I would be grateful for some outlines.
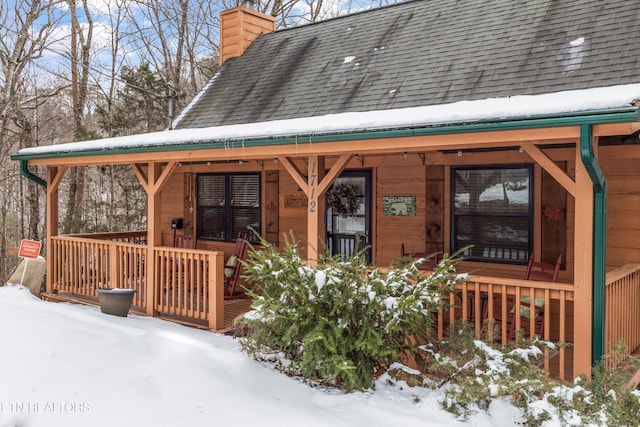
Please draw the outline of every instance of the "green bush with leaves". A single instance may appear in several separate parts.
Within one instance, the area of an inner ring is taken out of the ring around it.
[[[371,269],[362,262],[362,251],[345,263],[330,257],[320,257],[317,266],[306,265],[299,254],[298,244],[287,238],[285,249],[281,252],[263,240],[260,250],[250,250],[248,260],[244,262],[245,278],[250,285],[248,291],[253,300],[253,311],[237,320],[248,334],[240,340],[243,350],[257,358],[276,357],[278,368],[287,373],[322,383],[336,385],[348,391],[373,388],[376,372],[382,372],[402,357],[419,359],[423,353],[419,349],[420,345],[435,339],[435,316],[440,306],[446,306],[454,285],[460,280],[455,271],[456,258],[444,257],[429,277],[421,273],[417,267],[425,260],[408,261],[389,270]]]
[[[547,347],[552,355],[559,345],[537,339],[530,340],[520,339],[505,347],[475,338],[475,332],[468,322],[452,324],[448,337],[442,341],[427,344],[423,348],[427,356],[427,363],[420,375],[421,379],[414,378],[413,383],[420,383],[424,386],[441,389],[443,393],[441,403],[444,408],[463,419],[478,411],[486,411],[495,399],[506,399],[520,409],[525,425],[531,427],[542,426],[549,420],[555,425],[623,426],[640,426],[640,391],[627,387],[631,376],[639,367],[637,359],[630,356],[624,345],[614,346],[612,354],[606,357],[610,365],[605,368],[605,361],[601,361],[594,367],[591,378],[581,377],[572,384],[547,376],[541,366],[545,356],[544,351]]]

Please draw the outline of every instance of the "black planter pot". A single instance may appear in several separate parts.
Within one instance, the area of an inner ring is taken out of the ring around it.
[[[98,298],[102,313],[114,315],[122,317],[127,317],[129,309],[130,309],[135,291],[134,289],[106,288],[98,289]]]

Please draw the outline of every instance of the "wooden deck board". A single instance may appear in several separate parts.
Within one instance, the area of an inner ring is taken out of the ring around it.
[[[224,312],[224,323],[225,327],[221,332],[226,333],[233,330],[233,322],[238,316],[247,312],[251,310],[251,299],[242,299],[236,300],[225,301]]]
[[[236,317],[251,310],[251,299],[242,299],[225,301],[224,308],[224,328],[215,331],[219,333],[227,333],[233,330],[233,322]],[[50,294],[42,294],[43,299],[53,302],[67,302],[80,304],[97,306],[98,302],[96,298],[92,298],[84,296],[70,294],[65,292]],[[157,317],[170,321],[194,327],[207,329],[205,322],[198,322],[197,320],[165,314],[161,314]],[[130,311],[131,314],[144,315],[143,311],[132,307]]]

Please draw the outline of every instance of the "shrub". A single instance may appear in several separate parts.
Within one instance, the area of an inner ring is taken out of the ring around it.
[[[245,278],[250,284],[249,294],[253,299],[253,311],[238,320],[242,327],[249,333],[241,339],[242,348],[256,359],[277,356],[277,367],[288,374],[301,376],[306,379],[339,386],[349,391],[374,387],[375,373],[385,370],[402,356],[419,360],[422,354],[417,348],[434,338],[435,314],[440,306],[445,306],[455,283],[460,280],[455,272],[456,258],[445,256],[428,278],[417,269],[424,259],[405,263],[385,272],[367,267],[362,261],[362,252],[345,262],[329,257],[320,257],[317,267],[304,264],[298,252],[298,244],[287,238],[282,253],[263,240],[261,250],[251,249],[244,268]]]
[[[501,347],[475,338],[473,329],[465,322],[453,328],[449,339],[439,344],[439,360],[430,367],[431,371],[446,360],[449,367],[449,375],[438,384],[444,389],[443,407],[463,419],[474,412],[487,410],[493,399],[507,398],[512,404],[520,409],[527,421],[527,426],[537,426],[551,416],[545,411],[537,411],[534,404],[539,401],[546,393],[550,392],[555,381],[549,379],[544,371],[536,364],[543,356],[545,347],[554,346],[553,344],[535,339],[531,341],[521,340],[517,346]]]
[[[619,426],[640,426],[640,392],[627,386],[630,377],[639,367],[639,361],[630,355],[624,344],[618,343],[612,347],[612,353],[604,357],[592,370],[592,378],[579,377],[574,384],[563,389],[558,387],[555,393],[547,396],[547,400],[555,407],[562,420],[579,418],[585,424],[590,423],[596,425]]]
[[[558,345],[536,339],[530,340],[521,339],[509,346],[503,347],[476,339],[474,331],[465,321],[452,327],[448,339],[424,347],[426,353],[430,355],[430,362],[423,373],[426,384],[445,391],[441,403],[444,408],[463,419],[476,412],[486,410],[494,399],[506,399],[519,408],[527,426],[533,427],[544,425],[545,421],[552,420],[554,425],[639,426],[640,422],[637,415],[640,411],[640,391],[627,388],[627,382],[638,367],[638,361],[630,355],[623,345],[614,346],[613,353],[605,359],[610,367],[605,367],[605,361],[601,361],[594,367],[591,378],[581,377],[571,384],[549,377],[540,366],[544,356],[543,350],[546,346],[553,350]]]

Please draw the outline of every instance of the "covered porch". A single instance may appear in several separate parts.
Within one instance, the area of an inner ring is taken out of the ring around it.
[[[548,174],[566,198],[566,227],[555,231],[565,238],[565,263],[557,283],[522,280],[525,263],[464,261],[459,265],[461,273],[469,273],[469,279],[449,301],[456,308],[438,315],[438,337],[445,337],[447,325],[457,319],[469,319],[479,337],[486,333],[485,322],[492,318],[500,332],[494,339],[506,345],[512,321],[530,337],[537,333],[533,315],[528,324],[518,316],[510,316],[525,295],[531,301],[544,300],[543,339],[568,343],[570,347],[548,352],[552,357],[544,361],[544,368],[567,380],[590,370],[594,345],[593,324],[601,321],[594,312],[594,232],[594,182],[582,158],[581,145],[598,150],[600,162],[640,158],[638,146],[598,146],[600,137],[633,134],[638,128],[638,123],[622,123],[549,127],[542,124],[525,129],[495,129],[494,125],[472,132],[449,128],[447,132],[431,127],[419,134],[347,135],[344,141],[325,141],[325,136],[301,145],[298,140],[277,140],[278,145],[259,144],[176,146],[161,153],[130,150],[120,153],[92,153],[78,157],[46,156],[29,160],[29,164],[47,164],[47,297],[59,299],[82,299],[95,303],[99,287],[135,288],[134,311],[218,331],[229,330],[233,317],[249,309],[249,300],[225,302],[223,294],[223,268],[234,244],[197,235],[197,176],[210,173],[255,172],[260,173],[260,229],[262,237],[282,248],[281,233],[292,232],[306,244],[307,262],[313,263],[326,242],[326,192],[345,170],[368,170],[373,178],[370,190],[372,233],[368,238],[372,265],[385,269],[400,256],[401,243],[414,252],[452,252],[452,168],[462,165],[496,165],[529,164],[533,167],[532,253],[539,259],[548,247],[543,235],[543,173]],[[58,187],[68,167],[103,164],[129,164],[148,195],[148,231],[66,236],[58,235]],[[640,302],[639,264],[627,261],[621,265],[600,263],[606,298],[598,297],[596,305],[607,303],[606,332],[595,340],[608,346],[622,340],[631,351],[640,346],[640,319],[633,312]],[[384,214],[385,197],[409,194],[415,195],[415,217],[389,216]],[[173,248],[171,218],[185,216],[185,232],[198,237],[196,249]],[[428,223],[433,199],[441,205],[442,232],[434,238]],[[301,207],[291,208],[289,194],[301,196]]]

